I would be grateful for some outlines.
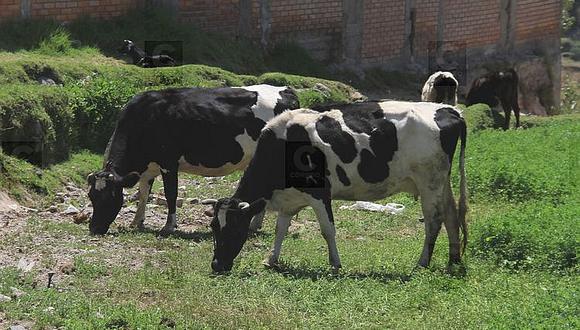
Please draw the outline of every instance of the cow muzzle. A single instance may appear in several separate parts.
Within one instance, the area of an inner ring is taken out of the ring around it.
[[[220,263],[218,259],[214,258],[211,264],[211,265],[213,272],[218,273],[228,272],[232,269],[233,263]]]

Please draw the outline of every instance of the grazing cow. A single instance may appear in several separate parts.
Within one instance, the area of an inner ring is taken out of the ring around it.
[[[130,40],[124,40],[123,45],[119,50],[123,53],[131,56],[133,60],[133,64],[145,68],[158,67],[162,67],[175,66],[176,64],[175,60],[171,56],[167,55],[155,55],[149,56],[144,51],[139,48]]]
[[[185,88],[146,92],[135,97],[125,106],[105,154],[105,169],[88,176],[89,194],[94,210],[89,227],[92,234],[105,234],[116,217],[123,203],[122,189],[139,183],[139,204],[132,226],[142,227],[145,216],[145,207],[154,178],[161,173],[168,206],[168,218],[161,232],[172,232],[176,226],[176,209],[178,170],[205,176],[223,176],[246,167],[254,153],[260,132],[267,121],[285,110],[299,108],[298,100],[293,90],[286,87],[277,87],[266,85],[257,85],[240,88]]]
[[[467,209],[465,167],[466,124],[456,108],[439,104],[386,101],[362,103],[340,106],[335,110],[324,112],[302,109],[286,112],[271,120],[262,131],[254,157],[245,172],[233,197],[201,201],[214,206],[214,218],[211,224],[215,242],[212,269],[217,272],[229,271],[247,238],[250,218],[267,207],[279,212],[274,246],[265,264],[271,266],[277,264],[283,240],[293,215],[306,206],[313,208],[328,246],[330,264],[337,270],[341,265],[335,241],[335,230],[331,205],[331,199],[375,201],[399,192],[407,192],[420,195],[425,222],[425,242],[418,265],[425,267],[429,265],[436,239],[443,221],[449,237],[449,263],[459,263],[467,240],[466,215]],[[459,139],[461,139],[459,167],[460,175],[460,196],[458,210],[452,193],[450,179],[451,162]]]
[[[424,85],[422,91],[421,100],[425,102],[431,102],[448,104],[453,106],[457,105],[457,95],[458,83],[451,72],[438,71],[430,76]]]
[[[513,109],[516,119],[516,128],[520,126],[520,109],[518,103],[518,74],[512,69],[505,71],[489,73],[475,80],[472,84],[466,98],[466,105],[468,106],[479,103],[487,104],[491,107],[496,107],[500,102],[505,115],[504,130],[509,128],[511,112]]]

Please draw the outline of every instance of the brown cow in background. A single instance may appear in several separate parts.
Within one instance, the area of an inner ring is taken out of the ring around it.
[[[509,70],[489,73],[475,80],[471,86],[466,98],[466,105],[468,106],[479,103],[487,104],[491,107],[496,107],[500,102],[505,115],[504,130],[509,128],[511,112],[513,109],[516,119],[516,127],[520,127],[520,109],[518,103],[518,76],[514,69]]]

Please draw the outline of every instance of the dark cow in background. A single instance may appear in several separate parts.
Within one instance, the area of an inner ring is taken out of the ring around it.
[[[88,176],[89,194],[94,210],[89,227],[91,233],[104,235],[116,217],[123,203],[123,188],[132,187],[139,181],[139,204],[132,226],[142,227],[145,216],[145,207],[154,178],[161,173],[168,206],[168,218],[161,232],[172,232],[176,226],[176,206],[178,179],[178,171],[207,176],[223,176],[246,167],[254,153],[260,132],[268,120],[288,109],[299,108],[298,98],[290,88],[265,85],[258,85],[239,88],[184,88],[145,92],[133,98],[124,108],[105,154],[105,169]]]
[[[516,127],[520,127],[520,109],[518,103],[518,76],[514,69],[509,70],[489,73],[475,80],[472,84],[466,98],[466,105],[468,106],[479,103],[487,104],[491,107],[495,107],[500,103],[502,107],[505,115],[504,129],[508,129],[510,124],[511,111],[513,110],[516,120]]]
[[[271,120],[262,131],[254,157],[244,174],[233,197],[216,200],[203,200],[204,204],[214,204],[214,218],[211,224],[215,242],[212,269],[218,272],[230,270],[247,237],[251,217],[267,207],[279,212],[274,246],[265,264],[274,266],[278,261],[282,243],[293,215],[306,206],[310,206],[314,209],[324,238],[328,246],[330,264],[337,270],[341,264],[335,240],[335,230],[331,199],[376,201],[399,192],[407,192],[421,196],[426,235],[419,265],[425,267],[429,265],[436,239],[443,222],[449,236],[449,260],[451,264],[460,262],[467,238],[466,214],[467,210],[465,167],[466,123],[456,108],[439,104],[388,101],[362,103],[338,106],[336,110],[321,112],[305,109],[285,112]],[[458,140],[461,140],[459,167],[460,175],[460,194],[458,209],[452,193],[450,179],[451,164]]]
[[[422,102],[431,102],[448,104],[453,106],[457,105],[457,98],[458,82],[451,72],[439,71],[431,75],[423,86],[421,98]]]
[[[145,68],[160,67],[164,67],[175,66],[176,64],[175,60],[171,56],[167,55],[147,55],[146,52],[139,48],[130,40],[124,40],[123,45],[119,50],[121,53],[130,55],[133,60],[133,64]]]

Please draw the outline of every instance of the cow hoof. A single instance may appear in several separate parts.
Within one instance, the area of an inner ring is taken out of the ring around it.
[[[273,259],[269,258],[267,258],[263,260],[262,263],[266,268],[273,269],[279,268],[280,265],[278,260]]]
[[[162,236],[167,236],[173,234],[175,232],[176,228],[175,226],[164,226],[159,233]]]
[[[332,265],[331,267],[331,271],[333,275],[338,275],[340,272],[340,270],[342,266],[340,264],[338,265]]]
[[[143,222],[137,223],[134,222],[130,224],[130,228],[134,230],[141,231],[142,231],[146,228],[145,227]]]

